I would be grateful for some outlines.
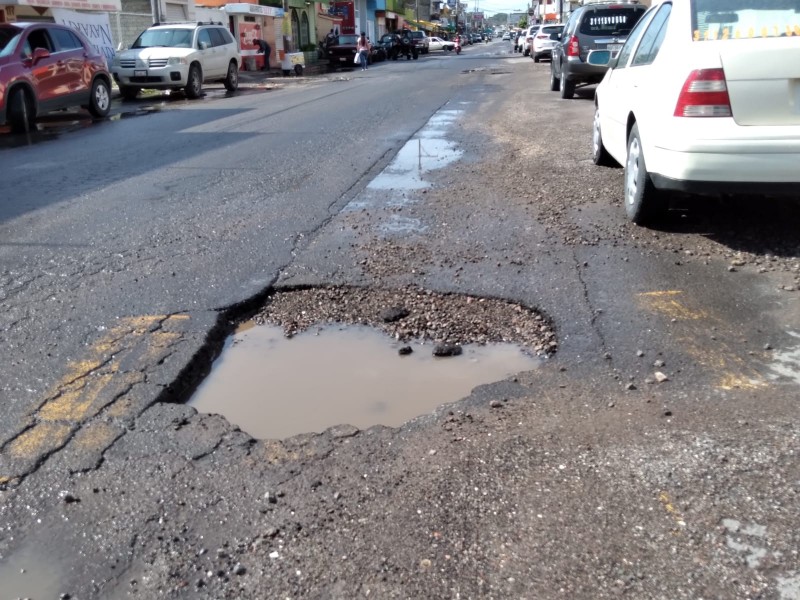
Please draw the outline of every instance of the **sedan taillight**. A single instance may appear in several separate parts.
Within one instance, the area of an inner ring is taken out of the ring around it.
[[[713,69],[701,69],[692,71],[686,79],[676,104],[674,116],[679,117],[732,117],[732,111],[724,71],[721,67]]]
[[[579,41],[577,36],[573,35],[569,41],[567,48],[567,56],[576,57],[580,56],[580,48]]]

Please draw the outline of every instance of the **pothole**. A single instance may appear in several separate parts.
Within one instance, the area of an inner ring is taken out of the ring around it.
[[[230,337],[209,375],[189,402],[201,412],[220,413],[254,437],[280,439],[303,433],[317,432],[345,423],[362,429],[375,425],[397,426],[466,396],[478,385],[498,381],[520,372],[536,368],[543,358],[557,349],[554,332],[547,319],[536,310],[500,299],[437,293],[416,288],[389,290],[349,287],[323,287],[281,291],[273,294],[259,314]],[[433,354],[455,355],[441,358]]]

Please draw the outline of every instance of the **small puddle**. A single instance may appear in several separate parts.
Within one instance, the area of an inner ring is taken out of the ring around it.
[[[786,331],[790,336],[798,341],[798,345],[788,347],[782,350],[776,350],[773,354],[773,361],[770,366],[773,372],[779,377],[788,379],[796,383],[800,383],[800,333],[790,331]]]
[[[230,338],[208,377],[189,401],[200,412],[221,414],[252,436],[263,439],[280,439],[303,433],[318,432],[339,424],[349,424],[364,430],[374,425],[399,426],[413,418],[430,412],[440,405],[464,398],[478,385],[501,380],[516,373],[536,368],[541,360],[525,354],[514,344],[465,345],[460,356],[445,358],[432,357],[433,343],[401,343],[370,327],[339,325],[304,332],[288,339],[279,326],[245,324]],[[414,349],[410,355],[400,356],[397,350],[407,345]]]
[[[66,591],[62,588],[62,574],[56,561],[31,546],[26,546],[10,556],[6,562],[0,565],[0,598],[28,598],[32,599],[47,598],[57,598]]]

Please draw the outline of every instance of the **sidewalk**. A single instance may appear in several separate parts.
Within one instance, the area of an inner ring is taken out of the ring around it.
[[[273,67],[267,71],[258,70],[254,71],[249,71],[243,70],[239,72],[239,78],[240,84],[249,85],[256,85],[274,79],[286,80],[307,78],[307,77],[320,75],[328,72],[328,61],[324,60],[312,64],[308,64],[304,66],[302,75],[298,77],[292,69],[287,76],[279,67]]]

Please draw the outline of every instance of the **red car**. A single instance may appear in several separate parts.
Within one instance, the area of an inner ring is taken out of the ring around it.
[[[83,35],[73,29],[53,23],[35,23],[19,22],[0,24],[0,125],[9,124],[13,132],[25,132],[32,128],[36,117],[46,112],[77,106],[86,107],[94,117],[106,117],[110,108],[111,77],[107,69],[105,57],[96,51]]]

